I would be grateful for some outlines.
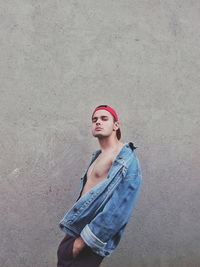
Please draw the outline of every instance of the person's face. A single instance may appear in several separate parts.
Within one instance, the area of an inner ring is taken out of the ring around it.
[[[110,136],[112,134],[116,135],[115,131],[113,131],[113,129],[117,130],[118,129],[117,124],[114,120],[112,114],[106,110],[98,110],[93,114],[92,121],[92,133],[94,137],[96,137],[101,138]]]

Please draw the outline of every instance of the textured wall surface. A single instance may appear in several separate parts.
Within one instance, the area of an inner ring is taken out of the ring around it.
[[[99,1],[85,0],[50,0],[44,1],[32,0],[4,1],[0,0],[0,7],[0,136],[1,140],[0,147],[0,267],[55,267],[57,261],[56,248],[64,236],[57,224],[78,197],[80,174],[91,159],[91,153],[99,148],[98,141],[91,134],[91,113],[96,105],[107,104],[116,108],[121,124],[123,142],[132,141],[138,147],[136,151],[141,163],[143,174],[143,185],[133,216],[119,245],[110,257],[104,260],[101,267],[200,267],[200,166],[199,162],[200,154],[200,104],[200,26],[200,2],[196,0],[139,0],[103,0]]]

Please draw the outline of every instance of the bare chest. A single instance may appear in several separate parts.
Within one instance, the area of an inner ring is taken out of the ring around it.
[[[108,174],[108,172],[112,164],[112,156],[99,156],[90,166],[87,173],[87,180],[81,195],[85,194],[87,192],[93,187],[106,178]]]

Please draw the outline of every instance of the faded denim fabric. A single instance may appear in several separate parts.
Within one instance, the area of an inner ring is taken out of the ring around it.
[[[59,223],[59,226],[61,230],[70,235],[76,237],[81,236],[87,245],[96,253],[102,256],[110,256],[111,254],[117,246],[124,232],[126,226],[131,216],[140,190],[142,178],[140,163],[134,151],[135,147],[132,142],[124,144],[114,161],[108,173],[107,177],[91,189],[81,197],[80,196],[86,181],[86,175],[90,166],[102,151],[98,150],[92,154],[92,159],[89,165],[85,170],[80,180],[80,191],[79,196],[75,203]]]

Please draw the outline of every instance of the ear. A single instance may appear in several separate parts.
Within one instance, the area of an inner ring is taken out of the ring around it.
[[[117,130],[119,127],[119,121],[115,121],[117,122],[114,122],[114,130]]]

